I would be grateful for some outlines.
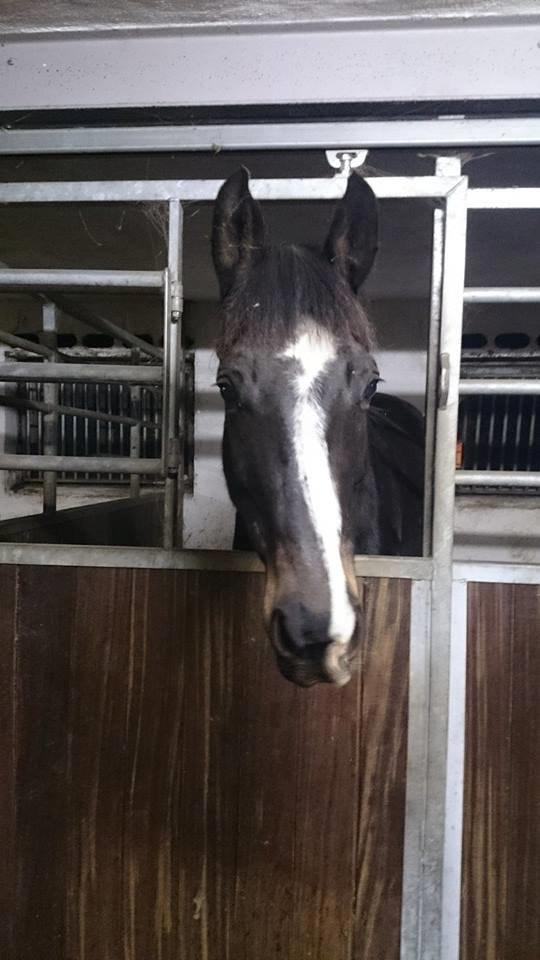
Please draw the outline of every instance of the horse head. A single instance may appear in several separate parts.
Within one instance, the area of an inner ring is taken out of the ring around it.
[[[367,412],[378,382],[378,370],[370,351],[372,343],[369,322],[356,294],[374,262],[377,246],[377,203],[370,186],[357,175],[351,175],[343,198],[337,205],[326,242],[320,250],[297,246],[273,246],[268,243],[261,208],[250,192],[248,172],[242,168],[224,183],[216,201],[212,236],[213,258],[221,292],[222,329],[218,347],[219,367],[217,381],[225,406],[223,462],[229,494],[266,569],[264,619],[281,671],[287,678],[303,686],[323,681],[341,685],[348,681],[361,627],[361,613],[353,561],[355,546],[362,537],[367,550],[376,551],[376,491],[370,459]]]

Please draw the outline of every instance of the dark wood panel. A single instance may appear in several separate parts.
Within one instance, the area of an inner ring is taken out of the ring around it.
[[[16,867],[16,771],[15,767],[16,749],[16,735],[15,731],[17,690],[15,599],[17,587],[16,567],[0,567],[0,833],[2,848],[0,859],[0,953],[8,960],[15,960],[15,934],[16,888],[14,882]]]
[[[0,628],[3,704],[15,741],[0,741],[2,767],[16,762],[16,787],[6,793],[2,823],[12,824],[16,800],[16,846],[9,855],[19,863],[16,891],[7,883],[8,900],[16,894],[17,924],[10,960],[277,960],[398,960],[404,800],[409,608],[409,583],[367,580],[365,587],[367,630],[357,677],[342,691],[323,686],[302,692],[279,676],[261,626],[262,577],[248,574],[38,568],[4,569]]]
[[[462,960],[532,960],[540,955],[540,588],[532,585],[470,584],[468,608],[468,657],[465,796],[464,801],[464,849],[462,915]]]
[[[410,598],[409,584],[371,579],[366,586],[367,635],[363,655],[362,709],[359,728],[360,746],[358,773],[361,789],[358,818],[357,884],[354,958],[372,960],[399,957],[399,951],[407,732]]]

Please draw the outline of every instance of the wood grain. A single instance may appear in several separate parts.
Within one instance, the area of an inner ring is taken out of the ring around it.
[[[14,881],[17,860],[16,839],[17,820],[16,815],[16,722],[17,700],[16,628],[15,613],[17,586],[16,567],[2,569],[0,576],[0,792],[0,833],[2,849],[0,860],[0,955],[5,955],[6,960],[15,960],[15,940],[16,888]]]
[[[532,585],[470,584],[468,606],[468,658],[462,912],[462,960],[536,960],[540,953],[540,588]]]
[[[366,636],[355,681],[342,690],[321,686],[305,692],[287,683],[278,673],[261,626],[262,577],[251,574],[0,567],[0,655],[2,800],[1,819],[8,841],[1,892],[12,922],[2,932],[1,955],[9,960],[270,960],[394,960],[398,958],[403,831],[408,660],[409,583],[394,581],[365,581]]]

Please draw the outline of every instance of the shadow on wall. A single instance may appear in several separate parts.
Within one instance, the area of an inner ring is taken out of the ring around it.
[[[7,542],[142,547],[162,547],[162,519],[163,499],[162,494],[148,494],[135,499],[124,499],[64,510],[50,515],[41,514],[11,519],[0,523],[0,541]]]

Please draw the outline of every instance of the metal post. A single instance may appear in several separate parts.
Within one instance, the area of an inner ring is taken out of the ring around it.
[[[426,808],[420,952],[420,960],[440,960],[442,911],[443,865],[445,827],[446,770],[452,606],[452,564],[455,487],[455,456],[458,412],[467,212],[467,180],[465,176],[447,195],[444,222],[443,281],[441,311],[439,400],[436,418],[433,513],[433,563],[430,656],[429,732],[426,795]]]
[[[130,388],[130,414],[137,422],[130,427],[130,458],[138,459],[141,453],[140,449],[141,437],[141,390],[140,385],[132,385]],[[141,488],[141,476],[133,473],[130,476],[130,498],[136,498],[140,496]],[[138,363],[140,358],[138,349],[131,350],[131,363],[134,365]]]
[[[182,289],[182,264],[183,210],[179,200],[170,200],[169,205],[168,259],[168,282],[165,295],[165,340],[166,346],[164,368],[166,379],[166,388],[164,407],[164,441],[166,445],[166,470],[164,508],[164,545],[166,549],[183,546],[183,427],[180,420],[180,399],[183,387],[182,326],[183,298]]]
[[[46,362],[53,362],[57,360],[57,310],[55,305],[49,302],[44,302],[42,306],[42,325],[45,337],[47,341],[46,346],[52,351]],[[43,453],[47,456],[54,456],[57,452],[57,416],[56,412],[51,411],[43,414]],[[43,471],[43,510],[44,514],[56,512],[57,507],[57,477],[54,471]],[[43,386],[43,396],[44,402],[55,407],[58,403],[59,390],[58,382],[45,382]]]
[[[443,230],[444,212],[439,207],[434,210],[433,221],[432,262],[429,330],[428,335],[426,381],[424,497],[423,512],[423,556],[430,556],[432,549],[432,519],[436,407],[437,403],[441,306],[443,263]],[[451,157],[438,157],[435,166],[436,175],[442,177],[459,177],[461,173],[461,162],[459,158]]]
[[[110,383],[161,384],[162,380],[162,369],[159,365],[139,366],[134,366],[118,364],[80,363],[57,363],[52,361],[43,364],[34,362],[0,362],[0,381],[25,381],[36,382],[71,381],[79,383],[91,383],[95,382]]]
[[[430,556],[432,547],[433,462],[434,454],[435,413],[437,390],[439,341],[440,311],[442,283],[443,248],[443,210],[436,207],[433,216],[430,310],[427,348],[426,369],[425,433],[424,499],[423,504],[423,556]],[[439,165],[442,158],[436,158],[436,174],[443,174]]]

